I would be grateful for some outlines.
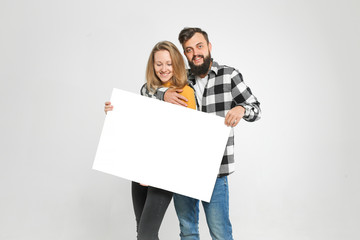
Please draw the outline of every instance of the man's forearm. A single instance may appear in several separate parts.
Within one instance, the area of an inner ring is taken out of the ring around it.
[[[147,89],[147,85],[145,84],[141,87],[140,94],[147,97],[159,99],[160,100],[164,100],[164,95],[166,91],[169,88],[158,88],[155,92],[151,92]]]

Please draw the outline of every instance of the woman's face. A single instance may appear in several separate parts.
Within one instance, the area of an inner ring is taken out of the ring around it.
[[[168,81],[172,78],[173,74],[173,70],[172,65],[170,54],[167,50],[159,50],[161,51],[157,51],[154,55],[154,66],[155,72],[158,78],[164,83]]]

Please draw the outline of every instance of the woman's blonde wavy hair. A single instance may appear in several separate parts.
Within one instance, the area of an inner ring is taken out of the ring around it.
[[[161,50],[165,50],[169,52],[171,59],[173,75],[171,82],[172,87],[177,88],[182,88],[187,85],[187,72],[186,72],[184,60],[180,52],[176,46],[172,43],[168,41],[162,41],[157,43],[152,50],[148,60],[146,71],[147,88],[151,92],[155,92],[162,84],[161,80],[157,76],[155,72],[154,63],[154,57],[155,53]]]

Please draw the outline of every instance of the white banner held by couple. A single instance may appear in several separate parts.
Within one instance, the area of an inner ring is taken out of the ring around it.
[[[94,162],[93,169],[127,179],[209,202],[210,200],[230,131],[229,127],[224,124],[224,118],[211,114],[200,112],[195,110],[146,97],[114,88],[110,101],[114,107],[113,111],[108,112],[104,124]]]

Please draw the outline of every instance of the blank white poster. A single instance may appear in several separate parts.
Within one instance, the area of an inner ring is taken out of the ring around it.
[[[213,189],[226,145],[230,130],[224,123],[224,118],[176,105],[117,89],[113,89],[111,100],[114,110],[107,113],[94,162],[93,169],[123,178],[156,187],[209,202],[212,194]]]

